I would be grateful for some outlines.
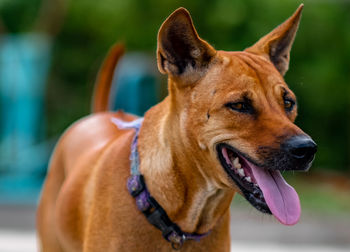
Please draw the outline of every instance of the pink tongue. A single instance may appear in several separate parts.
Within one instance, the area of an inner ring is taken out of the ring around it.
[[[273,215],[284,225],[293,225],[297,223],[300,217],[301,211],[299,198],[294,188],[289,185],[283,178],[279,171],[268,171],[250,164],[254,176],[259,186],[263,193],[266,202]]]

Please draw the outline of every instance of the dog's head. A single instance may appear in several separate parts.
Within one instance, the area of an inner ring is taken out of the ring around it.
[[[253,46],[241,52],[233,52],[217,51],[197,34],[188,11],[183,8],[178,9],[163,23],[158,35],[158,70],[169,75],[169,88],[172,110],[177,116],[183,133],[180,137],[190,146],[194,157],[200,156],[203,167],[201,172],[219,186],[230,187],[241,193],[254,207],[263,212],[272,214],[282,223],[288,225],[296,224],[300,216],[300,205],[298,196],[294,189],[285,182],[279,171],[292,170],[308,171],[314,158],[316,146],[312,139],[293,123],[297,115],[297,105],[295,96],[284,81],[283,76],[288,69],[290,51],[298,26],[301,15],[302,5],[290,18],[261,39]]]

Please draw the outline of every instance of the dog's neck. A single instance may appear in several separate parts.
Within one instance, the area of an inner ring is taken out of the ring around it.
[[[139,136],[140,172],[144,175],[147,186],[151,194],[160,204],[165,210],[172,221],[179,225],[183,231],[188,232],[204,233],[213,229],[218,220],[229,210],[230,203],[234,194],[232,190],[226,189],[220,189],[208,180],[200,171],[199,166],[204,164],[197,160],[193,153],[187,152],[188,146],[184,142],[185,136],[183,136],[184,132],[180,130],[180,115],[174,111],[171,105],[171,97],[167,97],[164,101],[147,112]]]

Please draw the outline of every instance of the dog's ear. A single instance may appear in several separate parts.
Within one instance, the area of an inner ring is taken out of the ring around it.
[[[283,75],[287,72],[289,65],[290,52],[299,24],[303,7],[303,4],[301,4],[292,16],[283,23],[268,34],[260,39],[258,42],[251,47],[246,49],[245,51],[265,56],[268,59],[273,63],[279,72]]]
[[[165,20],[160,29],[158,35],[157,62],[160,73],[168,73],[171,77],[180,79],[184,83],[188,84],[197,80],[204,74],[208,65],[216,52],[215,49],[199,37],[193,25],[189,12],[185,8],[180,8],[175,11]]]

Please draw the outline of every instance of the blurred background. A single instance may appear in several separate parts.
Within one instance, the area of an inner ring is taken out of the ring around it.
[[[167,94],[166,79],[157,72],[155,55],[157,32],[161,24],[172,11],[181,6],[185,7],[190,11],[199,35],[218,49],[234,51],[248,47],[291,15],[301,2],[305,4],[302,20],[291,54],[290,69],[284,78],[298,97],[299,113],[296,123],[318,143],[318,152],[312,169],[307,173],[284,174],[299,193],[304,213],[300,224],[290,228],[282,227],[269,218],[258,214],[238,196],[234,200],[232,210],[232,238],[235,244],[245,246],[245,241],[257,241],[259,250],[265,248],[271,251],[290,251],[295,246],[300,251],[313,251],[331,248],[335,251],[350,249],[350,45],[350,0],[264,0],[214,0],[210,1],[196,0],[179,1],[171,0],[0,0],[0,236],[0,251],[35,251],[34,230],[34,212],[51,153],[58,138],[68,126],[78,119],[89,114],[94,81],[101,63],[109,48],[116,42],[123,42],[128,50],[117,70],[113,82],[118,84],[112,93],[111,109],[121,109],[141,115],[151,106],[161,100]],[[24,248],[19,247],[16,239],[21,239]]]

